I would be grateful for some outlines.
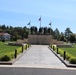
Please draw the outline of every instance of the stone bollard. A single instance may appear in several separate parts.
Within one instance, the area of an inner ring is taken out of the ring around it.
[[[17,50],[15,48],[15,58],[17,58]]]
[[[66,51],[64,51],[64,61],[66,58]]]

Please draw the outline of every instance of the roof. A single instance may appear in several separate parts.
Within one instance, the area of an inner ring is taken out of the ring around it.
[[[0,33],[0,37],[1,36],[5,33]]]
[[[5,35],[9,35],[11,34],[5,33],[0,33],[0,36]]]

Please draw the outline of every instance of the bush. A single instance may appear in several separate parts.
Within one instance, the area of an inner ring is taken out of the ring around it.
[[[27,44],[28,49],[30,46],[30,44]]]
[[[64,56],[63,51],[64,50],[59,49],[58,53],[62,56]]]
[[[30,44],[27,44],[29,49],[30,45]]]
[[[21,53],[22,51],[22,47],[19,47],[17,50],[17,55]]]
[[[14,57],[15,51],[10,52],[6,53],[0,57],[0,61],[9,61],[13,59]],[[17,55],[21,53],[22,51],[22,47],[18,47],[20,48],[17,48]]]
[[[52,48],[52,44],[51,44],[48,46]]]
[[[72,56],[71,56],[69,60],[70,63],[72,64],[76,64],[76,57]]]
[[[68,60],[73,56],[71,54],[67,53],[66,54],[66,59]]]
[[[2,39],[2,42],[5,42],[5,39]]]
[[[54,45],[53,48],[54,52],[56,49],[56,47]]]
[[[4,55],[3,58],[2,56],[0,60],[3,61],[10,61],[11,60],[11,56],[7,55]]]

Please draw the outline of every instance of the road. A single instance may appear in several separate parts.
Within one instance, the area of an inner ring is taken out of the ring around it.
[[[0,67],[0,75],[76,75],[76,70],[64,69],[60,69],[46,68],[28,68],[14,67],[4,67],[6,68]]]

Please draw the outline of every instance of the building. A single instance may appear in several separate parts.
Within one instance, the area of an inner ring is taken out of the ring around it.
[[[10,40],[11,39],[11,35],[7,33],[0,33],[0,40]]]

